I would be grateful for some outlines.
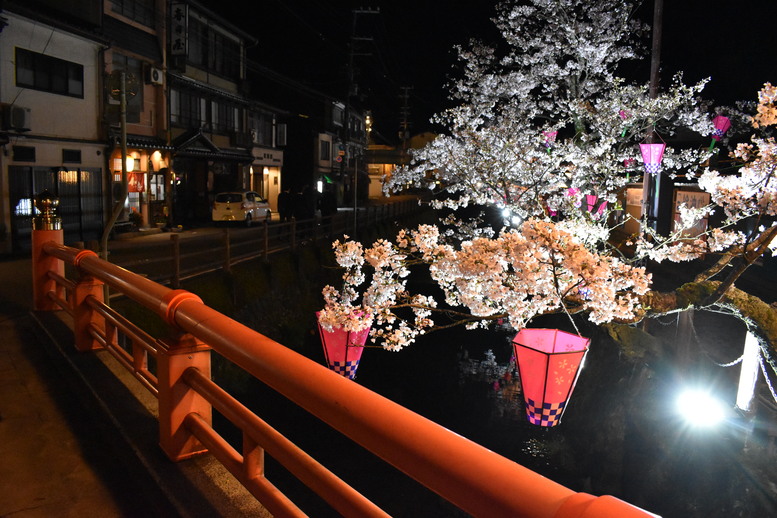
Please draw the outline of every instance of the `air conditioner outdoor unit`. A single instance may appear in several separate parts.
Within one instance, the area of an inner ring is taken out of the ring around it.
[[[30,117],[31,109],[15,105],[4,105],[2,108],[2,126],[4,130],[26,131],[30,131]]]
[[[151,84],[158,85],[163,85],[164,77],[163,71],[161,69],[154,67],[149,67],[147,74],[147,82]]]

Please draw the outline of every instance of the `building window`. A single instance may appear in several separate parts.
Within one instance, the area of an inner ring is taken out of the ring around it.
[[[213,121],[213,127],[214,131],[222,132],[237,131],[241,129],[239,123],[239,108],[223,102],[212,101]]]
[[[170,99],[171,105],[171,122],[180,126],[189,127],[199,127],[201,123],[200,97],[187,91],[171,90],[171,95]]]
[[[81,150],[63,149],[62,152],[62,163],[81,163]]]
[[[143,96],[143,82],[144,76],[143,71],[144,63],[138,60],[121,54],[117,52],[113,52],[112,57],[112,66],[113,70],[117,70],[124,71],[128,79],[127,84],[133,84],[132,78],[134,78],[134,93],[130,93],[126,96],[127,110],[127,122],[132,123],[139,123],[144,101]],[[119,100],[111,98],[111,104],[118,104]]]
[[[36,151],[35,147],[29,146],[13,146],[12,150],[13,152],[13,161],[31,162],[35,162],[36,158]]]
[[[274,118],[272,114],[263,112],[251,112],[249,116],[249,128],[253,136],[253,142],[261,146],[272,147],[273,145],[272,137],[273,133],[273,122]]]
[[[287,124],[282,123],[277,125],[276,146],[287,146]]]
[[[220,33],[214,31],[213,36],[213,50],[211,58],[211,68],[216,72],[226,77],[235,78],[240,77],[240,48],[238,43],[226,37]]]
[[[189,21],[188,44],[188,60],[193,64],[205,67],[207,66],[208,44],[208,28],[204,23],[191,16]]]
[[[150,28],[154,28],[154,0],[111,0],[111,10],[116,13],[137,22]]]
[[[327,161],[331,160],[331,145],[330,141],[324,140],[320,140],[320,161]]]
[[[344,117],[345,113],[344,110],[344,106],[336,104],[332,106],[332,121],[334,125],[339,126],[344,126]]]
[[[241,48],[239,42],[231,38],[227,34],[220,32],[209,26],[204,22],[190,16],[188,36],[188,60],[192,64],[209,70],[225,77],[236,79],[240,77],[241,65]]]
[[[16,86],[58,94],[81,98],[84,96],[83,83],[83,65],[56,58],[17,47],[15,51],[16,67]]]

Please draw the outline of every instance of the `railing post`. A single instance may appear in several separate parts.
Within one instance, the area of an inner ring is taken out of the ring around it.
[[[291,221],[291,230],[290,234],[291,242],[291,248],[292,250],[296,250],[296,218],[292,216]]]
[[[228,227],[224,229],[223,243],[224,253],[224,261],[223,268],[226,273],[230,272],[231,268],[231,261],[230,238],[230,231]]]
[[[64,238],[60,218],[54,212],[60,200],[44,189],[35,199],[36,208],[41,212],[41,216],[33,217],[33,228],[31,238],[32,251],[33,299],[33,309],[40,311],[49,311],[61,309],[56,303],[47,297],[48,292],[56,291],[56,281],[50,278],[48,274],[52,272],[64,277],[65,271],[63,262],[46,254],[43,250],[43,244],[51,242],[58,244],[64,244]]]
[[[172,260],[171,286],[174,290],[180,288],[180,243],[178,234],[172,233],[170,237],[171,242],[172,254],[171,260]]]
[[[265,262],[269,261],[268,255],[269,253],[269,224],[267,220],[265,220],[263,230],[263,257]]]
[[[263,477],[265,472],[264,467],[264,461],[265,457],[263,448],[254,441],[248,434],[243,433],[243,466],[246,479],[250,479]]]
[[[206,452],[207,450],[183,425],[186,416],[191,413],[196,413],[209,424],[212,424],[212,408],[208,402],[181,379],[185,370],[191,367],[196,368],[207,377],[211,377],[210,347],[191,335],[186,334],[176,339],[161,340],[158,352],[158,393],[160,446],[167,456],[173,461],[177,462]]]
[[[157,360],[159,431],[161,448],[170,459],[177,462],[203,453],[208,450],[184,426],[184,421],[189,413],[197,413],[207,424],[212,425],[212,407],[205,398],[200,395],[183,380],[184,373],[190,366],[197,369],[209,379],[211,375],[210,347],[192,335],[183,333],[176,337],[159,340]],[[172,290],[162,298],[160,308],[164,315],[164,319],[171,327],[178,329],[175,319],[175,314],[181,303],[192,302],[202,304],[202,300],[194,294],[184,290]]]
[[[103,348],[102,344],[89,332],[92,327],[105,330],[107,335],[110,331],[115,335],[117,331],[107,329],[104,318],[97,313],[88,302],[89,297],[93,297],[100,303],[104,303],[104,283],[90,275],[82,275],[76,284],[72,298],[74,333],[74,345],[79,352],[86,352]],[[74,259],[74,266],[78,267],[83,258],[91,256],[98,257],[94,251],[88,250],[81,250]],[[112,337],[115,342],[115,336],[108,338],[109,343]]]

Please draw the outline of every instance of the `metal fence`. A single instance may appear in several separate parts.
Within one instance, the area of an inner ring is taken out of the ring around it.
[[[178,288],[182,280],[198,275],[221,269],[229,271],[232,266],[238,263],[259,258],[267,259],[270,254],[295,249],[305,243],[336,239],[344,235],[356,236],[361,232],[383,222],[393,221],[419,212],[420,208],[417,200],[409,199],[400,201],[364,207],[356,211],[341,211],[331,216],[300,220],[265,222],[248,228],[237,225],[222,225],[219,232],[212,232],[185,239],[175,232],[171,232],[167,247],[158,241],[153,245],[147,244],[133,256],[114,262],[156,281]],[[151,247],[153,252],[147,253]]]

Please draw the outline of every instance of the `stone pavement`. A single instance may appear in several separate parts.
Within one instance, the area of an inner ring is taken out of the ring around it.
[[[29,259],[0,262],[0,278],[3,287],[0,301],[0,437],[0,516],[17,517],[96,516],[179,516],[158,490],[150,485],[127,463],[123,461],[121,452],[114,451],[119,445],[112,434],[98,418],[88,399],[79,397],[72,376],[42,334],[29,310],[31,306],[31,276]],[[138,494],[142,494],[143,506],[138,507]]]
[[[177,464],[166,459],[157,445],[157,426],[152,407],[132,387],[133,378],[111,364],[112,358],[107,352],[80,354],[72,348],[72,336],[65,322],[54,313],[31,313],[31,272],[29,259],[0,260],[0,425],[0,517],[26,518],[89,517],[132,517],[267,516],[266,511],[227,473],[208,456]]]

